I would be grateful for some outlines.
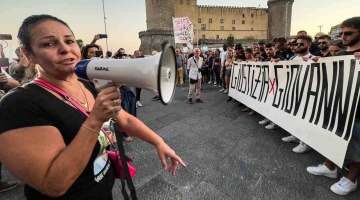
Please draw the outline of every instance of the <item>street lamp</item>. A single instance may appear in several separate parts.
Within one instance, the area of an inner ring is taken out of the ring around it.
[[[104,0],[102,0],[103,8],[104,21],[105,31],[106,36],[107,35],[106,22],[105,11],[104,4]],[[106,48],[108,52],[108,43],[107,38],[109,37],[106,37]]]

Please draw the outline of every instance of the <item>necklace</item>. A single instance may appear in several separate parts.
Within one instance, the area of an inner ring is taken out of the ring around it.
[[[88,106],[88,101],[85,93],[79,82],[78,81],[79,86],[82,91],[85,98],[85,102],[84,103],[80,102],[81,103],[82,103],[87,111],[89,111]]]

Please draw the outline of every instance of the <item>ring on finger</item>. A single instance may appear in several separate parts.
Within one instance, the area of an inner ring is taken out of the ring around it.
[[[118,106],[119,104],[118,99],[114,99],[113,102],[114,102],[114,106]]]

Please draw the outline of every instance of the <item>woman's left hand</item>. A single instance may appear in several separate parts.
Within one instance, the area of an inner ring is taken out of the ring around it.
[[[186,167],[186,165],[179,156],[177,156],[175,152],[164,142],[163,142],[156,146],[159,157],[165,170],[170,172],[171,174],[175,176],[178,164],[180,163],[183,167]],[[171,166],[169,167],[167,162],[167,158],[170,158],[171,160]]]

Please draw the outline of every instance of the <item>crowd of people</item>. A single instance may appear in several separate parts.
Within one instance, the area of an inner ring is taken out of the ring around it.
[[[220,92],[224,94],[229,94],[229,80],[231,76],[231,70],[234,62],[246,62],[251,61],[255,62],[268,61],[276,62],[283,61],[299,60],[306,61],[310,59],[317,62],[320,57],[326,57],[348,55],[354,55],[356,59],[360,60],[360,17],[355,17],[345,20],[341,25],[340,40],[334,40],[329,35],[319,34],[314,39],[308,35],[306,31],[302,30],[298,32],[296,37],[289,40],[283,37],[276,38],[270,42],[260,41],[251,47],[244,48],[241,44],[236,44],[235,47],[224,45],[222,51],[219,49],[205,52],[197,48],[191,51],[180,54],[177,50],[177,56],[183,58],[177,58],[178,62],[178,68],[180,68],[180,62],[182,59],[187,69],[189,80],[189,90],[188,103],[193,105],[192,96],[192,92],[196,87],[196,102],[203,103],[200,97],[201,84],[212,84],[216,87],[221,87]],[[346,156],[346,168],[349,172],[347,176],[342,178],[336,183],[331,186],[330,190],[339,195],[346,195],[357,189],[357,179],[360,173],[360,111],[356,116],[353,135],[352,139],[349,144]],[[338,171],[335,164],[327,159],[325,163],[317,166],[306,168],[310,174],[324,176],[334,178],[338,178]],[[290,136],[282,138],[283,141],[288,143],[292,142],[299,143],[292,151],[296,153],[305,153],[313,149],[309,146],[291,134]],[[249,112],[249,117],[257,114],[253,109],[230,97],[226,101],[230,102],[233,101],[235,107],[246,106],[241,112]],[[264,125],[267,130],[275,129],[281,127],[265,118],[258,123]],[[181,79],[177,82],[182,85]]]
[[[84,185],[83,181],[100,173],[108,164],[107,159],[99,161],[99,157],[105,156],[98,150],[107,147],[96,142],[102,125],[110,118],[118,118],[118,125],[115,129],[115,134],[121,134],[125,142],[132,142],[132,135],[152,144],[156,147],[164,167],[174,174],[178,163],[185,166],[183,162],[161,138],[136,119],[137,108],[141,107],[141,89],[130,86],[112,87],[98,93],[91,84],[77,79],[72,70],[79,60],[97,57],[105,59],[139,59],[157,54],[154,50],[151,55],[143,55],[142,50],[137,50],[131,55],[121,48],[113,54],[110,50],[103,54],[102,47],[95,43],[101,38],[95,34],[93,41],[80,50],[75,41],[72,31],[65,22],[48,15],[40,15],[27,18],[20,27],[18,37],[22,45],[15,52],[17,56],[0,74],[1,101],[0,106],[0,158],[14,175],[26,183],[25,194],[28,199],[37,199],[45,197],[69,197],[73,198],[77,195],[95,195],[99,189],[107,190],[106,197],[98,196],[102,199],[112,199],[111,189],[114,181],[113,174],[109,172],[102,183],[90,181]],[[222,95],[228,95],[233,62],[255,62],[268,61],[277,62],[287,60],[311,60],[315,62],[321,57],[353,55],[360,60],[360,16],[344,20],[341,26],[341,40],[334,40],[328,35],[319,35],[313,40],[304,30],[297,32],[297,37],[289,40],[283,36],[270,41],[261,41],[245,49],[241,43],[234,46],[223,45],[222,49],[204,51],[198,48],[182,53],[180,48],[175,50],[177,74],[176,83],[179,88],[189,82],[188,103],[193,104],[193,95],[195,91],[195,103],[204,103],[201,97],[202,84],[209,84],[219,88]],[[360,123],[358,113],[356,117],[354,132],[346,155],[348,175],[330,187],[331,191],[339,195],[346,195],[355,190],[360,172]],[[74,110],[64,98],[46,89],[31,83],[36,79],[43,79],[72,94],[75,100],[90,113],[90,117],[86,118]],[[327,159],[324,164],[306,168],[310,174],[338,178],[338,170],[333,162]],[[300,143],[292,150],[296,153],[306,153],[312,148],[291,134],[282,141]],[[229,96],[226,101],[231,102],[237,107],[244,107],[241,111],[253,116],[258,113],[250,105],[246,106]],[[0,192],[9,190],[19,185],[19,181],[14,182],[0,182]],[[281,127],[265,118],[258,123],[269,130]],[[53,149],[41,156],[30,154],[39,149]],[[93,173],[93,165],[98,165],[103,168]],[[165,159],[171,157],[172,163],[168,168]],[[63,184],[55,184],[60,177],[65,180]],[[9,151],[14,144],[21,147],[15,150]],[[71,115],[77,119],[70,122],[67,115]],[[159,101],[159,96],[155,94],[153,101]],[[17,133],[22,133],[20,143]],[[2,46],[0,46],[0,52],[3,58]],[[85,139],[83,135],[93,135]],[[73,171],[64,176],[65,171]],[[51,102],[44,101],[53,97]],[[68,162],[75,159],[79,162]],[[26,101],[27,105],[19,103]]]

